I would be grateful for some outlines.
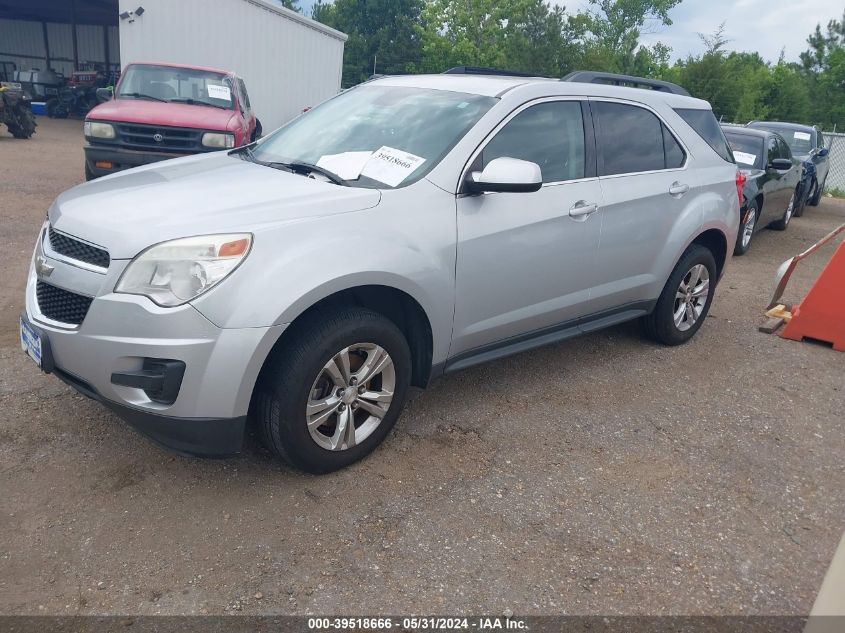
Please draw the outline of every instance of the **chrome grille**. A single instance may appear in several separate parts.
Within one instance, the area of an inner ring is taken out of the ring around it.
[[[76,260],[95,266],[106,269],[110,266],[110,257],[108,252],[100,248],[96,247],[54,230],[50,225],[48,233],[50,243],[52,248],[55,252],[68,258]]]

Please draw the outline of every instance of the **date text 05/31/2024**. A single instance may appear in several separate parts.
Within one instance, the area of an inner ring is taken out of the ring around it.
[[[345,630],[390,630],[396,627],[407,631],[434,630],[528,630],[527,624],[524,620],[507,617],[478,617],[474,618],[460,617],[432,617],[403,617],[399,618],[381,617],[351,617],[347,618],[339,617],[332,618],[318,617],[308,619],[308,629],[314,631]]]

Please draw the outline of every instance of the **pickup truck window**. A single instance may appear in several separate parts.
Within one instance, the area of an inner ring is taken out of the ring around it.
[[[226,109],[233,109],[235,102],[232,94],[233,90],[229,79],[226,75],[197,69],[138,64],[132,64],[127,69],[119,84],[117,98],[136,99],[182,103]]]

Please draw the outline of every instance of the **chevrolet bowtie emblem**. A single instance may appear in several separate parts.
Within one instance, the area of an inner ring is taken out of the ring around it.
[[[42,278],[50,276],[54,270],[54,266],[49,265],[45,257],[40,255],[35,258],[35,267],[37,275]]]

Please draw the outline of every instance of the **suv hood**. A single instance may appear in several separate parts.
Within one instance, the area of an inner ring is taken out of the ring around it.
[[[209,106],[193,105],[181,103],[166,103],[142,99],[118,98],[104,103],[91,110],[86,117],[87,120],[133,123],[163,126],[225,131],[230,120],[235,114],[234,110],[226,110]]]
[[[50,209],[49,218],[53,226],[58,230],[106,248],[113,259],[129,259],[151,245],[167,240],[196,235],[232,232],[256,232],[285,223],[371,208],[379,203],[382,194],[377,190],[340,186],[249,162],[222,151],[156,163],[82,184],[61,194]]]

